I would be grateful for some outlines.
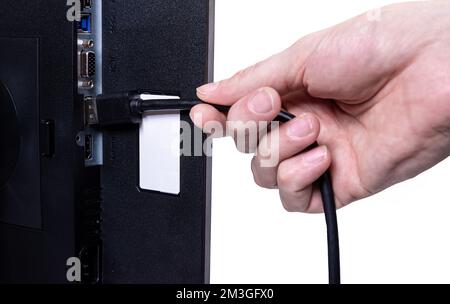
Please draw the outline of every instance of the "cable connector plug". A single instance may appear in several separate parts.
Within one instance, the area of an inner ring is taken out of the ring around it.
[[[114,125],[135,124],[140,122],[141,118],[141,113],[133,111],[131,104],[139,99],[139,94],[134,92],[123,92],[114,94],[100,95],[96,97],[87,97],[85,100],[85,118],[86,124],[92,125],[109,126]]]
[[[112,94],[99,95],[96,97],[89,97],[85,99],[85,118],[86,124],[91,125],[108,126],[117,125],[136,124],[141,122],[142,118],[142,114],[150,112],[167,111],[188,111],[202,102],[195,100],[180,100],[179,96],[159,95],[138,92],[136,91],[125,92]]]
[[[114,125],[135,124],[140,123],[142,119],[142,114],[150,112],[167,111],[189,111],[195,106],[203,102],[196,100],[181,100],[178,96],[160,95],[131,91],[113,94],[100,95],[96,97],[87,97],[85,100],[85,120],[88,125],[110,126]],[[281,122],[287,122],[296,116],[282,110],[278,115],[275,120]],[[213,104],[212,106],[221,112],[227,113],[231,107]]]

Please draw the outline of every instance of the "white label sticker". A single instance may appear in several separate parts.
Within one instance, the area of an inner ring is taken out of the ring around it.
[[[139,151],[139,162],[140,188],[144,190],[156,191],[166,193],[179,195],[180,191],[180,142],[181,138],[180,131],[180,112],[161,112],[148,114],[144,114],[140,128]],[[179,97],[171,96],[149,95],[140,95],[143,100],[158,99],[179,99]]]

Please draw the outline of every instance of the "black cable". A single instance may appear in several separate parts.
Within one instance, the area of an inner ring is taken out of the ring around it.
[[[340,284],[340,258],[339,241],[336,208],[334,193],[332,185],[330,171],[328,170],[325,174],[321,176],[317,182],[320,190],[326,222],[327,232],[328,254],[329,282],[331,284]],[[281,111],[275,120],[282,122],[287,122],[295,118],[295,115],[291,114],[292,113]],[[310,149],[317,147],[317,142],[310,147]]]
[[[144,100],[139,92],[126,92],[112,95],[101,95],[94,99],[87,101],[86,112],[86,119],[89,124],[95,124],[103,126],[139,122],[142,116],[145,112],[166,111],[170,110],[185,111],[189,111],[195,106],[204,102],[193,100],[179,100],[175,99],[163,100]],[[327,232],[328,256],[329,280],[329,284],[340,284],[340,260],[338,231],[336,207],[330,172],[328,171],[318,179],[317,183],[320,190],[326,222]],[[295,118],[295,115],[288,112],[281,111],[274,120],[285,123]],[[231,107],[228,106],[216,105],[210,104],[221,112],[227,113]],[[309,149],[315,148],[319,145],[315,142]]]
[[[318,181],[322,198],[325,217],[326,221],[327,231],[328,255],[329,281],[330,284],[340,284],[340,263],[339,240],[336,207],[330,172],[328,171],[323,174]]]

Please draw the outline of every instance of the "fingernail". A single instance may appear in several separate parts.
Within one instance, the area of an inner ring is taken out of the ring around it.
[[[264,89],[261,90],[260,90],[249,100],[248,104],[249,110],[257,114],[265,114],[271,112],[274,108],[274,101],[272,95]]]
[[[197,126],[198,128],[202,128],[203,124],[203,116],[201,112],[192,112],[191,111],[190,116],[196,127]]]
[[[313,125],[311,119],[306,115],[299,117],[293,121],[292,122],[289,126],[287,132],[290,137],[297,138],[303,138],[309,135],[313,132]]]
[[[328,151],[327,147],[326,146],[322,146],[322,147],[317,148],[305,154],[305,160],[310,164],[316,165],[324,161],[327,155]]]
[[[204,85],[198,88],[197,87],[197,92],[202,95],[208,95],[215,91],[218,88],[219,84],[218,82],[214,82],[216,83],[212,83]]]

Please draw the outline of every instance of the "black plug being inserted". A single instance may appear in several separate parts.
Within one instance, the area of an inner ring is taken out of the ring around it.
[[[177,111],[189,111],[196,105],[203,103],[197,100],[163,99],[142,99],[144,92],[131,91],[114,94],[100,95],[96,97],[90,97],[86,98],[86,123],[90,125],[96,125],[100,127],[129,124],[138,124],[142,119],[142,114],[149,112],[168,111],[172,110]],[[335,202],[330,173],[329,171],[322,175],[317,182],[320,189],[326,221],[327,231],[328,253],[329,284],[340,284],[340,267],[339,244],[337,218]],[[274,120],[284,123],[294,119],[294,115],[288,112],[281,111]],[[229,111],[230,107],[218,105],[211,105],[225,114]],[[317,147],[317,143],[310,147],[311,148]]]

